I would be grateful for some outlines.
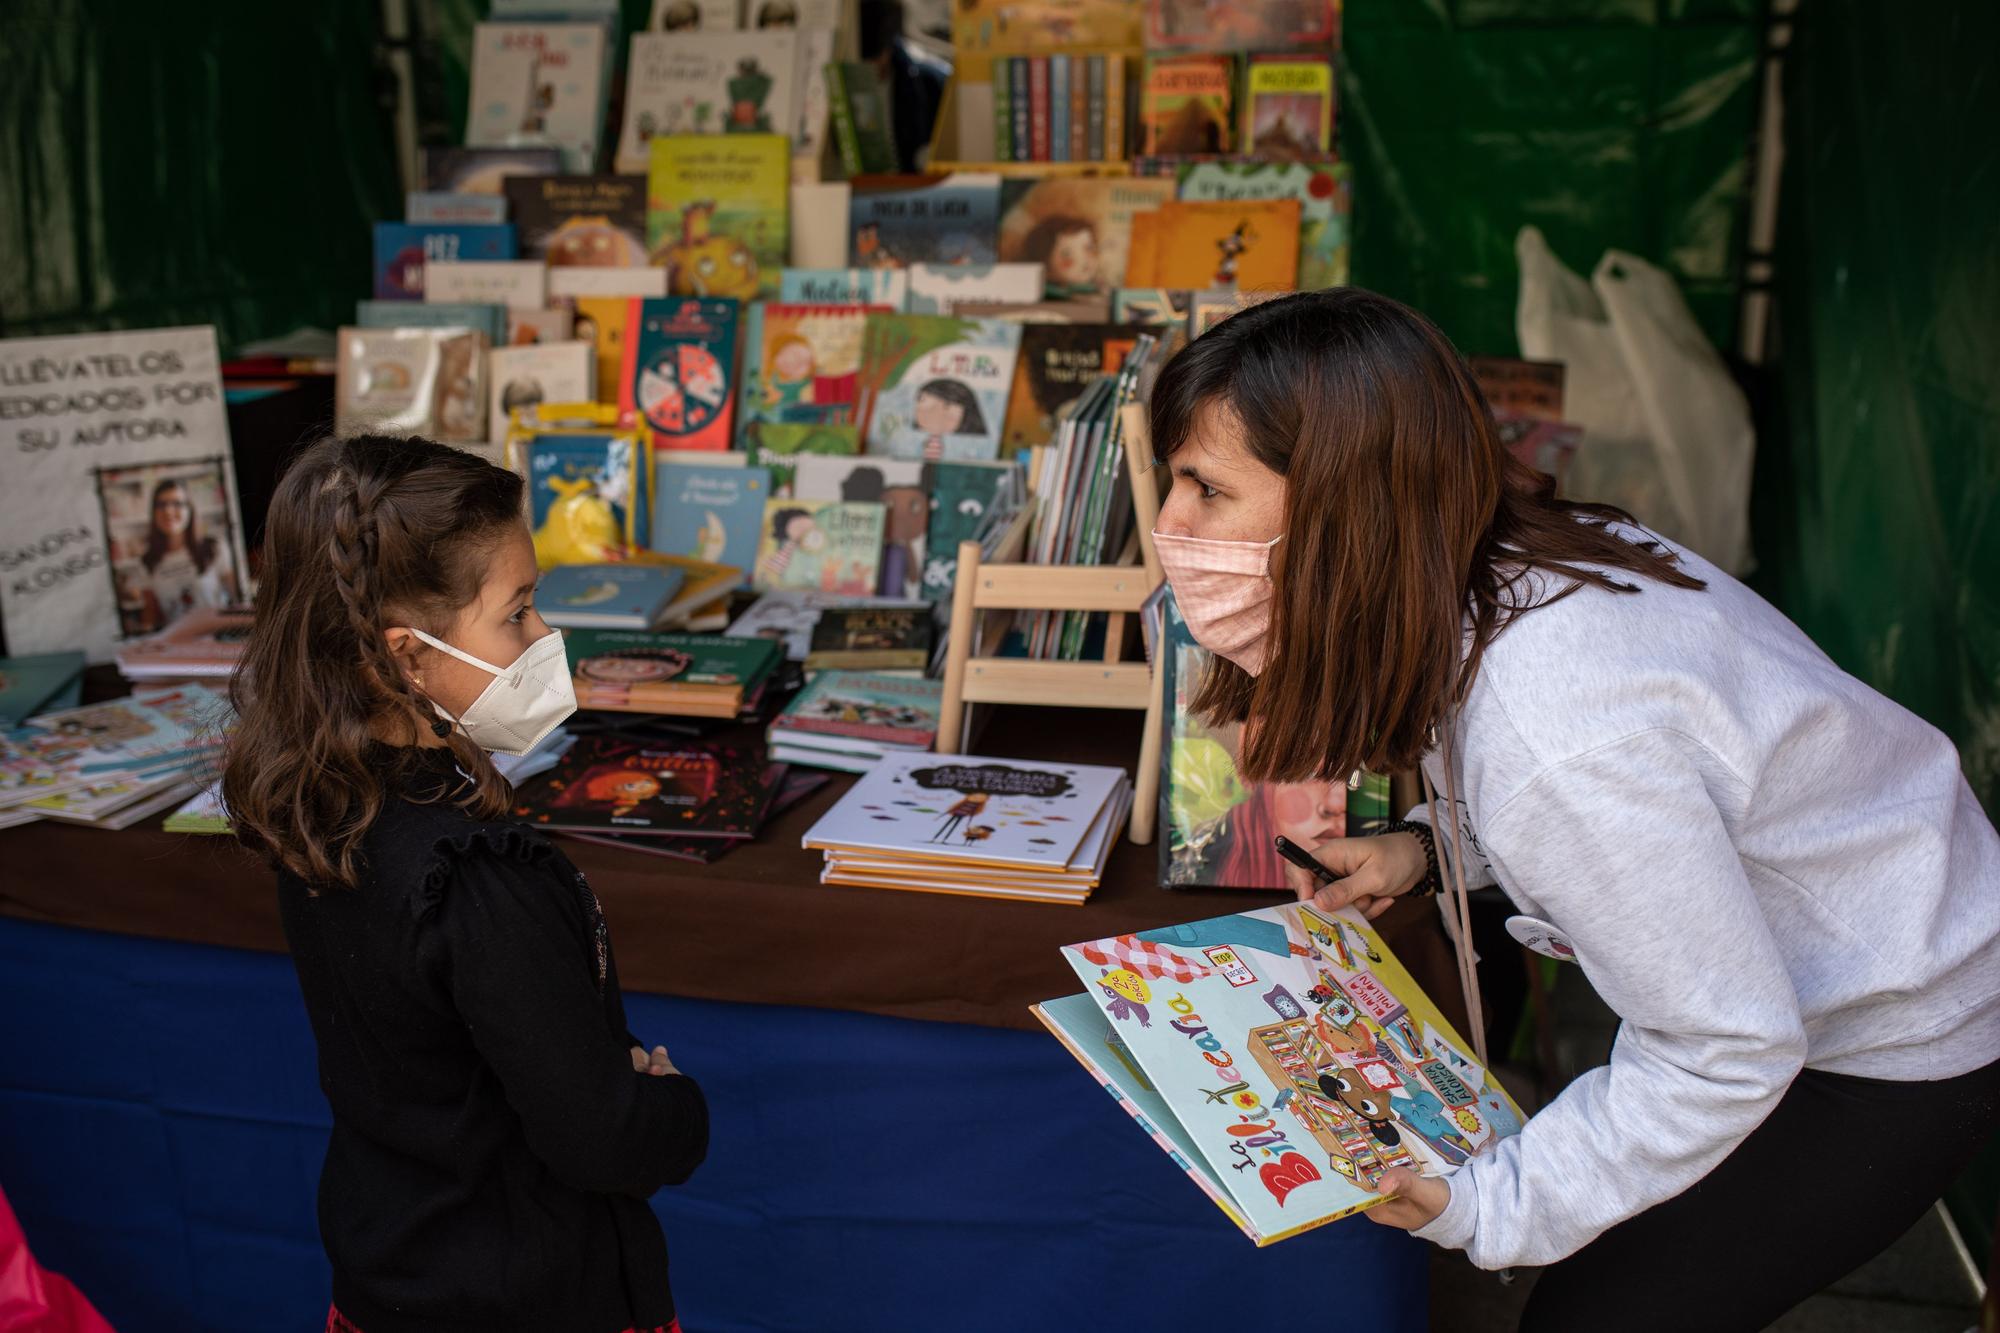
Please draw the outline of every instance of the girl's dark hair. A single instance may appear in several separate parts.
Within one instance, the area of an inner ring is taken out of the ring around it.
[[[1021,245],[1022,261],[1046,263],[1054,251],[1056,246],[1064,237],[1077,232],[1088,232],[1095,236],[1096,229],[1094,223],[1088,219],[1072,215],[1056,214],[1042,219],[1028,232]]]
[[[811,511],[805,509],[788,507],[777,510],[772,516],[772,537],[782,542],[785,538],[785,530],[793,518],[803,516],[811,517]]]
[[[183,480],[166,477],[155,484],[149,506],[147,543],[140,560],[148,574],[154,573],[169,549],[168,540],[153,517],[161,497],[170,490],[180,490],[187,499],[189,510],[189,521],[184,538],[185,547],[198,572],[205,574],[218,553],[218,542],[203,532],[200,515],[193,502],[193,496]]]
[[[977,397],[967,385],[954,379],[938,378],[925,383],[918,391],[919,395],[927,394],[957,406],[963,411],[958,433],[967,434],[984,434],[986,427]]]
[[[1554,480],[1516,460],[1501,444],[1493,414],[1464,361],[1434,324],[1394,300],[1350,286],[1286,296],[1240,310],[1184,349],[1161,373],[1150,404],[1155,451],[1167,460],[1196,433],[1204,412],[1222,412],[1239,424],[1248,453],[1286,481],[1284,537],[1272,556],[1273,606],[1264,670],[1256,678],[1222,658],[1211,662],[1192,707],[1217,723],[1247,720],[1238,768],[1247,780],[1288,782],[1342,777],[1357,767],[1383,772],[1411,769],[1426,749],[1429,732],[1466,696],[1486,648],[1515,615],[1589,585],[1620,592],[1639,591],[1604,570],[1621,570],[1684,589],[1705,587],[1658,544],[1624,537],[1606,525],[1633,522],[1621,509],[1556,499]],[[1565,585],[1538,597],[1528,571],[1544,571]]]
[[[265,557],[252,631],[230,689],[238,720],[226,753],[222,792],[239,842],[312,885],[357,885],[359,843],[382,807],[386,784],[365,753],[381,724],[414,738],[436,715],[391,654],[385,630],[404,625],[446,638],[460,613],[476,601],[490,551],[522,522],[523,483],[517,475],[456,449],[420,439],[367,436],[319,441],[298,455],[276,488],[265,528]],[[497,818],[509,807],[511,791],[480,748],[456,732],[447,740],[461,770],[473,780],[451,795],[468,815]]]

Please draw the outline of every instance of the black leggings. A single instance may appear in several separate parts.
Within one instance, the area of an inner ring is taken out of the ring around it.
[[[2000,1060],[1972,1073],[1936,1082],[1892,1082],[1804,1070],[1763,1124],[1706,1177],[1680,1195],[1616,1226],[1540,1274],[1522,1315],[1521,1333],[1568,1333],[1572,1330],[1701,1330],[1705,1333],[1758,1330],[1879,1253],[1913,1226],[2000,1127]]]

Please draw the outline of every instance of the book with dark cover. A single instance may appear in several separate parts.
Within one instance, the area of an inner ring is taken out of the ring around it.
[[[646,178],[642,175],[509,176],[503,183],[523,256],[543,258],[550,266],[635,267],[646,265]]]
[[[515,816],[536,828],[733,839],[753,837],[761,826],[783,772],[773,774],[761,744],[712,742],[650,743],[613,736],[583,736],[561,758],[554,769],[524,786],[516,795]]]
[[[488,148],[448,146],[424,148],[423,155],[425,189],[434,192],[504,194],[504,180],[514,176],[547,175],[561,170],[562,158],[560,149],[549,147]]]
[[[646,835],[630,836],[615,832],[592,833],[565,831],[566,835],[580,841],[700,864],[712,864],[737,846],[743,839],[686,837]],[[782,774],[775,796],[765,813],[766,821],[773,819],[826,785],[831,779],[831,774],[796,770],[783,763],[772,763],[767,771],[767,781],[773,773]]]
[[[810,652],[806,660],[806,670],[921,670],[929,663],[936,628],[929,609],[849,607],[825,609],[814,629]]]

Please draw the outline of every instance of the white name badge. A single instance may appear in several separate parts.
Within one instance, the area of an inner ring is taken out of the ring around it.
[[[1537,953],[1562,961],[1577,961],[1576,949],[1565,935],[1548,923],[1533,917],[1517,915],[1506,919],[1505,926],[1508,932],[1518,943]]]

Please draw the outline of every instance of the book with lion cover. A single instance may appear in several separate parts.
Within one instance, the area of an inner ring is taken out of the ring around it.
[[[1060,951],[1087,991],[1031,1007],[1034,1013],[1158,1145],[1256,1245],[1268,1245],[1382,1203],[1373,1187],[1386,1171],[1400,1166],[1430,1176],[1447,1175],[1521,1129],[1523,1113],[1360,914],[1292,904],[1070,945]]]

